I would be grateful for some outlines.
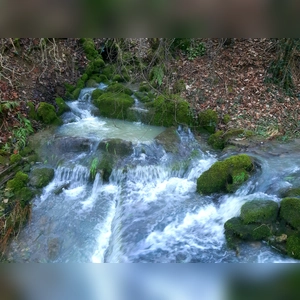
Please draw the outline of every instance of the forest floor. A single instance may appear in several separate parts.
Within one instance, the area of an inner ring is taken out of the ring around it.
[[[300,135],[300,83],[299,68],[295,65],[293,69],[294,91],[294,96],[288,95],[277,86],[266,82],[268,75],[268,67],[275,58],[276,52],[270,39],[235,39],[233,44],[229,46],[224,46],[219,39],[205,39],[206,54],[202,56],[189,60],[186,55],[180,54],[174,59],[168,62],[172,70],[173,82],[180,79],[184,81],[185,89],[181,94],[187,100],[196,113],[209,108],[217,111],[221,121],[226,113],[232,118],[228,124],[218,123],[218,129],[242,128],[252,130],[257,134],[269,139],[276,138],[286,140]],[[19,114],[28,117],[27,101],[33,102],[36,108],[42,100],[53,104],[55,97],[63,97],[65,93],[64,83],[74,84],[84,70],[88,62],[80,43],[78,39],[25,39],[0,39],[0,102],[9,101],[18,103],[19,105],[4,112],[0,123],[0,150],[11,138],[12,129],[20,125]],[[38,131],[42,125],[33,120],[33,128]],[[96,45],[99,49],[103,39],[95,39]]]

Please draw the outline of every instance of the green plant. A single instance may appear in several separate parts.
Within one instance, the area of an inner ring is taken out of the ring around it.
[[[164,71],[162,67],[157,65],[156,67],[155,65],[151,71],[151,75],[150,75],[152,82],[153,80],[155,84],[156,83],[160,86],[161,86],[164,76]]]
[[[90,175],[92,179],[94,179],[96,175],[98,165],[99,161],[98,158],[94,158],[92,161],[90,168]]]
[[[196,57],[205,55],[206,53],[206,48],[204,44],[204,43],[201,42],[193,46],[191,44],[191,46],[187,48],[186,53],[189,60],[194,60]]]
[[[28,136],[32,133],[34,132],[30,121],[24,117],[19,114],[18,113],[18,118],[20,123],[20,127],[16,129],[13,130],[13,136],[14,140],[16,140],[15,144],[17,149],[21,149],[21,148],[25,147],[27,140]]]

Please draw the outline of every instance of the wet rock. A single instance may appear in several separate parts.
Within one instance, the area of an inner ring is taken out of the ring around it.
[[[133,147],[132,142],[116,138],[117,139],[105,139],[100,142],[98,146],[98,150],[101,150],[107,153],[119,156],[127,156],[132,154],[133,152]]]
[[[53,193],[56,195],[60,194],[60,192],[61,194],[63,190],[68,188],[70,186],[70,182],[65,182],[67,183],[64,183],[54,189]]]
[[[57,259],[59,255],[61,250],[62,242],[59,238],[50,238],[52,239],[48,239],[47,245],[48,251],[48,259],[53,260]]]
[[[85,152],[89,151],[92,143],[92,141],[86,138],[74,137],[66,137],[62,138],[59,138],[55,139],[51,145],[51,149],[52,148],[54,153],[60,152],[61,154],[72,152]]]
[[[219,161],[215,163],[211,166],[209,170],[203,172],[197,180],[197,192],[201,194],[208,195],[213,193],[228,192],[233,192],[250,177],[250,172],[254,169],[254,165],[251,158],[245,154],[240,155],[232,156],[228,158],[223,161]]]
[[[270,223],[275,221],[277,217],[279,208],[277,203],[273,201],[269,200],[253,200],[245,203],[241,208],[241,212],[240,216],[243,221],[245,224],[254,223]]]
[[[280,206],[280,217],[284,220],[295,229],[300,230],[300,199],[298,198],[285,198],[281,201]]]
[[[30,182],[29,180],[30,185],[37,188],[41,188],[45,186],[53,179],[54,175],[54,170],[51,168],[37,168],[33,170],[32,171],[30,175]]]
[[[163,147],[166,152],[177,153],[178,153],[178,151],[180,143],[180,138],[175,127],[170,127],[158,135],[155,139],[158,143],[159,144]]]

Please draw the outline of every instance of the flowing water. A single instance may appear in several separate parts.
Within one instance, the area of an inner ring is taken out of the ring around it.
[[[98,117],[96,108],[91,104],[90,95],[93,89],[82,89],[79,101],[67,102],[72,111],[64,114],[64,124],[57,129],[52,141],[63,138],[67,141],[59,160],[54,158],[47,163],[55,167],[55,177],[34,201],[31,221],[10,245],[9,257],[17,262],[203,262],[295,262],[295,260],[282,255],[261,242],[247,243],[241,246],[239,257],[226,246],[223,225],[230,218],[239,215],[241,207],[246,201],[257,198],[271,199],[279,202],[278,191],[296,182],[300,169],[300,157],[297,153],[298,145],[275,145],[271,152],[261,146],[248,153],[261,163],[261,170],[247,182],[235,194],[218,196],[201,196],[196,193],[196,181],[200,174],[206,170],[220,158],[195,140],[191,132],[178,127],[177,133],[180,138],[179,150],[176,154],[168,153],[153,139],[165,128]],[[134,153],[123,159],[113,170],[108,182],[103,182],[98,173],[92,183],[89,177],[89,170],[91,158],[96,156],[98,143],[105,138],[120,138],[134,143]],[[88,139],[88,148],[73,151],[70,139]],[[62,193],[57,192],[60,186]]]

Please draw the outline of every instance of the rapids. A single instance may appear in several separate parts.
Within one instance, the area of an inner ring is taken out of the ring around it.
[[[174,154],[165,151],[162,146],[154,140],[165,128],[99,117],[90,99],[92,88],[82,89],[78,101],[67,102],[72,111],[63,115],[64,124],[56,130],[52,140],[60,138],[87,138],[90,142],[90,147],[81,151],[66,150],[69,155],[63,155],[63,159],[53,159],[44,163],[55,168],[55,177],[43,190],[42,194],[34,199],[31,221],[12,242],[9,248],[9,259],[18,262],[164,262],[213,262],[217,263],[240,262],[295,262],[295,260],[282,255],[262,242],[246,243],[241,247],[239,255],[227,248],[223,228],[224,222],[230,218],[239,215],[241,206],[247,201],[258,197],[280,201],[276,192],[282,187],[291,185],[288,176],[300,173],[300,156],[295,149],[290,150],[287,146],[274,146],[272,156],[261,147],[249,153],[261,163],[261,171],[255,175],[234,194],[218,196],[201,196],[196,193],[196,178],[220,158],[217,154],[206,151],[207,147],[196,140],[191,132],[179,127],[177,133],[180,138],[180,151]],[[97,145],[105,138],[119,138],[133,142],[134,152],[114,168],[108,182],[103,182],[98,173],[92,183],[89,177],[89,163],[96,154]],[[61,193],[56,193],[57,187],[66,185]]]

